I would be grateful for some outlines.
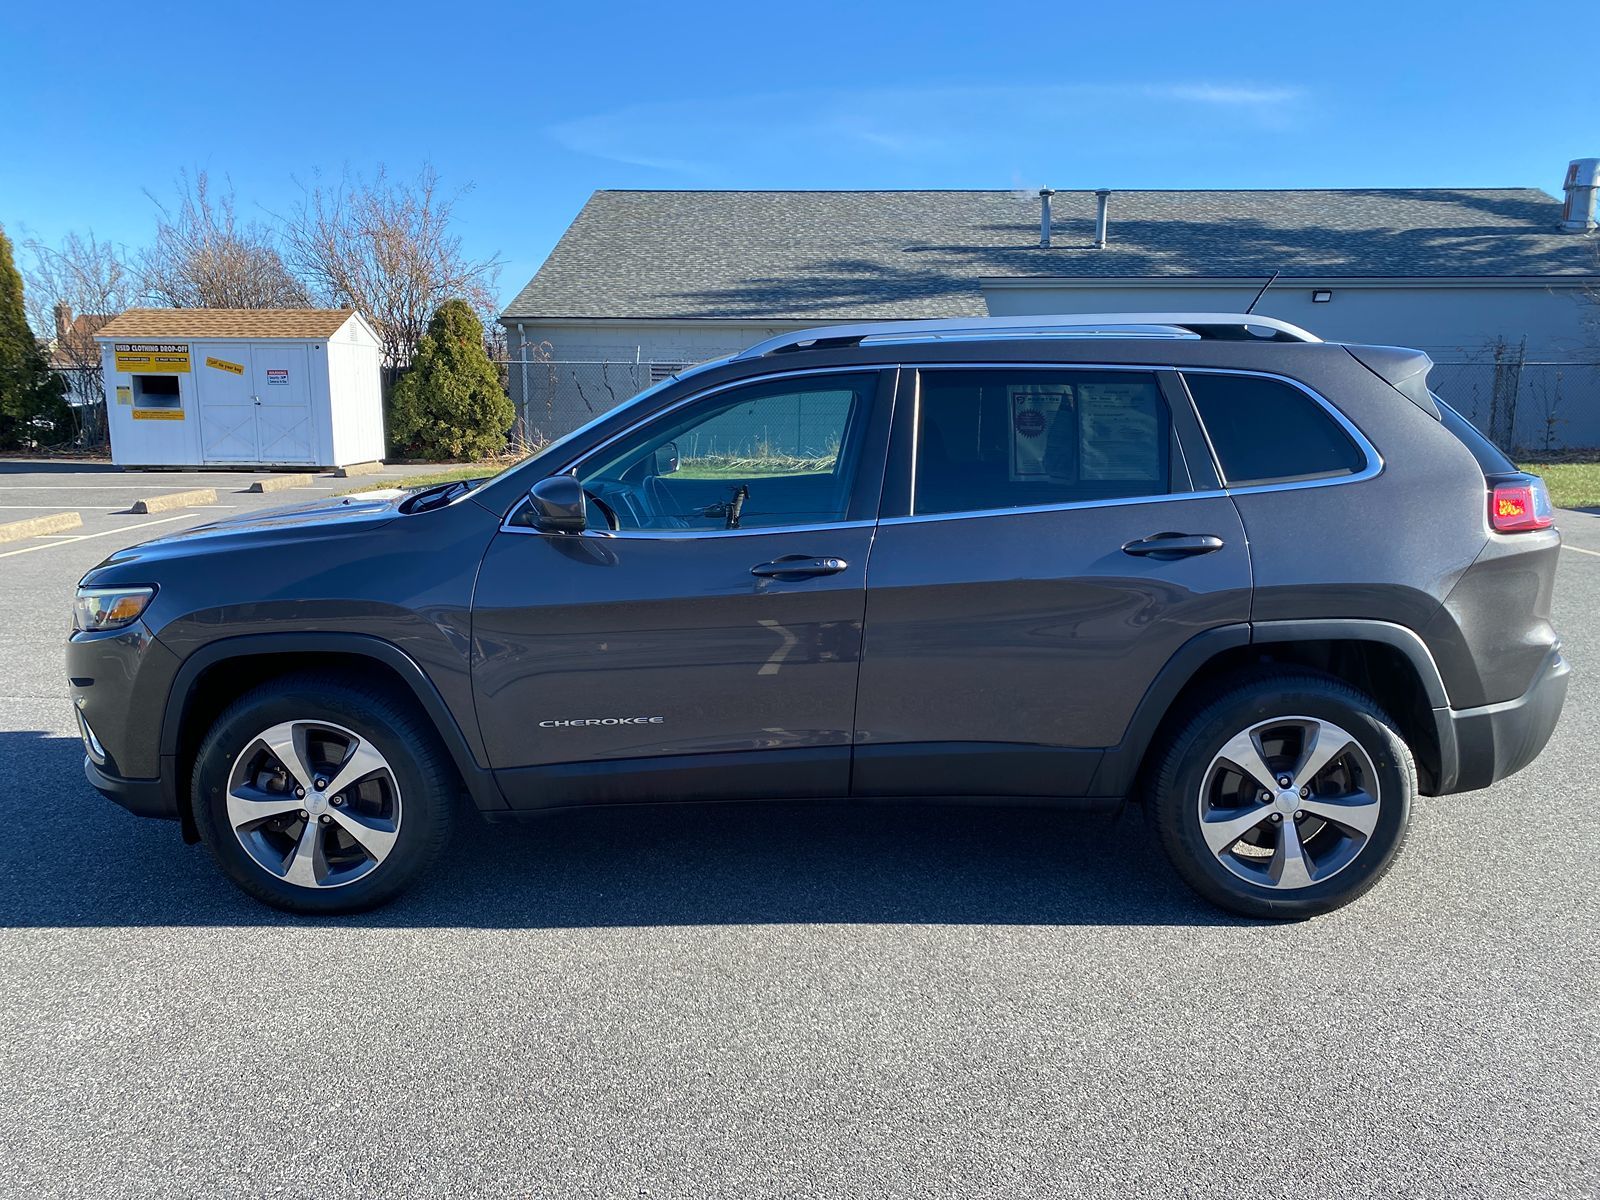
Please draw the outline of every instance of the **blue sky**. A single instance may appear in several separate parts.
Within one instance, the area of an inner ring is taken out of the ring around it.
[[[402,175],[428,160],[451,186],[471,186],[457,212],[469,251],[503,258],[500,295],[515,294],[594,188],[960,188],[1428,186],[1536,186],[1555,192],[1568,158],[1600,154],[1600,93],[1581,32],[1502,4],[1043,4],[887,2],[708,5],[603,3],[443,6],[435,3],[75,4],[66,8],[25,0],[0,15],[0,77],[8,136],[0,158],[0,220],[15,237],[54,240],[73,228],[137,246],[150,236],[153,209],[145,190],[165,196],[181,168],[231,177],[246,215],[288,211],[308,181],[383,165]]]

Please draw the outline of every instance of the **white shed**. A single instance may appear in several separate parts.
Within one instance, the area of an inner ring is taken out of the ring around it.
[[[354,310],[131,309],[112,319],[95,335],[102,352],[112,459],[118,466],[342,466],[381,459],[385,453],[380,380],[381,350],[374,328]]]

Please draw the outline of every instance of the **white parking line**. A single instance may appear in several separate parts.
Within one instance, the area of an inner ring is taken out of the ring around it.
[[[1593,556],[1600,557],[1600,551],[1595,551],[1575,546],[1566,544],[1561,548]]]
[[[75,536],[62,541],[48,542],[0,553],[0,559],[50,548],[55,548],[78,541],[107,536],[148,527],[186,518],[186,513],[181,515],[139,523],[97,533]]]

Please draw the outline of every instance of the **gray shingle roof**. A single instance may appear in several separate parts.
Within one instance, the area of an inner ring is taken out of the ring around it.
[[[1035,193],[1004,191],[595,191],[537,274],[506,308],[504,317],[857,319],[964,316],[984,313],[979,277],[1065,276],[1078,277],[1226,276],[1413,277],[1575,276],[1597,274],[1595,239],[1556,232],[1561,203],[1538,189],[1345,189],[1264,191],[1121,191],[1111,195],[1108,247],[1092,248],[1093,192],[1063,191],[1055,194],[1053,247],[1038,247],[1039,202]]]

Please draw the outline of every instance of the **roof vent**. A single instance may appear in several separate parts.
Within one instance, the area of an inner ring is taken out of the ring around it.
[[[1600,159],[1589,158],[1570,161],[1564,182],[1565,198],[1562,214],[1561,229],[1568,232],[1587,233],[1596,230],[1596,206],[1597,192],[1600,188]]]
[[[1095,191],[1097,203],[1094,243],[1095,248],[1104,249],[1107,243],[1108,204],[1111,193],[1109,189],[1102,188]]]
[[[1054,190],[1048,187],[1040,189],[1039,193],[1041,204],[1040,247],[1045,248],[1051,247],[1052,229],[1051,198],[1054,194]]]

